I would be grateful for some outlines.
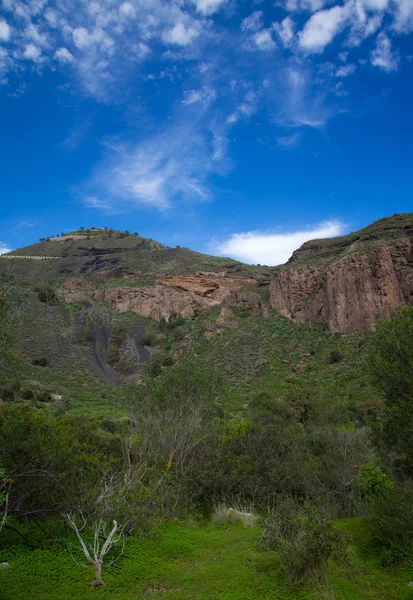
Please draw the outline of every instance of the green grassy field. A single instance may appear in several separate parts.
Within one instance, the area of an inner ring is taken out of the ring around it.
[[[365,549],[369,541],[360,519],[347,519],[338,522],[336,526],[350,534],[352,551],[348,564],[344,566],[330,564],[323,581],[314,582],[302,587],[289,587],[284,584],[276,554],[265,551],[262,546],[262,532],[259,527],[247,529],[240,524],[230,525],[168,524],[142,540],[130,538],[127,542],[124,554],[116,564],[103,570],[105,586],[91,591],[88,584],[94,577],[93,568],[75,565],[62,543],[53,549],[41,548],[33,550],[17,547],[10,551],[0,551],[0,559],[10,562],[9,568],[0,570],[0,600],[83,600],[91,596],[119,600],[143,599],[148,598],[215,600],[313,600],[322,598],[340,600],[407,600],[413,598],[408,583],[413,577],[413,561],[402,566],[383,568],[374,558],[367,559]]]

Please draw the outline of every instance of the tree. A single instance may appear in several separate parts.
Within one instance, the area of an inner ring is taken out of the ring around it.
[[[382,418],[374,424],[374,440],[384,460],[390,464],[401,479],[412,479],[413,475],[413,306],[409,306],[394,313],[392,320],[379,322],[372,342],[369,360],[370,370],[375,383],[383,393],[385,400]]]
[[[9,488],[11,483],[11,479],[7,476],[5,471],[2,469],[0,469],[0,533],[5,524],[10,520],[8,515],[9,493]]]
[[[87,560],[94,568],[96,572],[95,580],[91,582],[91,586],[103,585],[102,574],[103,562],[105,557],[116,544],[123,539],[122,533],[117,535],[118,527],[116,520],[113,521],[113,526],[110,532],[106,534],[105,522],[101,519],[95,522],[92,528],[93,532],[93,549],[89,548],[81,534],[82,529],[86,526],[86,520],[80,529],[76,524],[75,519],[72,515],[68,514],[65,516],[69,525],[73,530],[84,554]],[[124,551],[122,547],[121,553]],[[102,545],[102,538],[104,541]]]
[[[172,470],[179,480],[190,471],[194,464],[197,450],[214,432],[213,421],[217,414],[216,400],[223,388],[223,381],[215,371],[208,369],[192,360],[187,359],[166,371],[163,379],[148,381],[147,385],[137,387],[132,402],[131,413],[132,423],[132,433],[141,441],[138,450],[141,460],[145,457],[146,463],[162,465]]]
[[[85,229],[83,226],[79,228],[81,230],[79,231],[84,231]]]

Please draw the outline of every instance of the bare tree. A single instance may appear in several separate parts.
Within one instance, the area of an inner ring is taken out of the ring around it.
[[[119,554],[115,560],[119,559],[123,552],[124,544],[124,537],[122,533],[118,533],[118,524],[114,519],[112,529],[107,535],[106,530],[106,526],[103,519],[99,519],[93,526],[93,546],[90,548],[83,538],[81,532],[86,526],[86,520],[83,521],[83,525],[79,528],[76,523],[75,519],[72,515],[66,514],[65,516],[70,526],[74,531],[81,548],[87,560],[94,568],[96,572],[96,578],[90,583],[93,587],[104,584],[102,577],[102,569],[105,556],[109,553],[112,548],[122,541],[122,546]],[[111,565],[116,561],[112,560]]]
[[[0,533],[5,524],[9,521],[8,509],[9,507],[9,498],[8,489],[11,482],[11,478],[7,477],[5,471],[2,469],[0,469]]]

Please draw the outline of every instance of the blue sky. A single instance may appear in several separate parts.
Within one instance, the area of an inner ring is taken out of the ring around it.
[[[413,0],[127,0],[0,0],[0,249],[18,248],[44,237],[83,226],[107,226],[134,231],[172,246],[187,246],[200,251],[232,256],[251,263],[280,264],[306,239],[336,235],[357,229],[382,216],[412,210],[413,68]]]

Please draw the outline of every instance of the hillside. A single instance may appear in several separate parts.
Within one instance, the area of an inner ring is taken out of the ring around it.
[[[370,265],[372,255],[387,256],[397,248],[409,248],[413,222],[413,215],[398,215],[378,222],[360,231],[341,238],[308,242],[295,252],[287,265],[276,268],[249,266],[230,259],[205,255],[182,248],[168,248],[155,241],[115,230],[77,231],[16,250],[0,261],[0,271],[12,276],[25,295],[19,310],[23,318],[17,337],[25,374],[22,390],[33,389],[37,396],[54,394],[65,398],[65,409],[73,412],[94,411],[103,415],[123,415],[122,403],[113,402],[116,387],[123,382],[137,381],[151,374],[158,375],[170,364],[185,356],[195,356],[224,374],[231,388],[225,404],[233,410],[242,412],[252,392],[287,394],[295,385],[334,388],[355,411],[358,403],[366,401],[371,393],[364,371],[362,353],[363,335],[383,313],[370,311],[368,318],[357,322],[358,300],[350,281],[353,260]],[[325,318],[326,306],[340,307],[332,292],[339,294],[345,303],[351,298],[351,319],[362,326],[349,327],[356,337],[345,339],[326,333],[323,323],[328,323],[332,332],[341,330]],[[373,278],[375,286],[380,285],[380,271],[376,266],[368,278],[357,272],[357,289],[362,289]],[[348,285],[343,291],[340,283],[331,292],[332,271],[342,273]],[[336,351],[344,360],[329,365],[329,355]],[[393,299],[393,309],[404,302],[384,294],[382,298]],[[411,277],[409,258],[401,271]]]

